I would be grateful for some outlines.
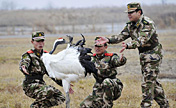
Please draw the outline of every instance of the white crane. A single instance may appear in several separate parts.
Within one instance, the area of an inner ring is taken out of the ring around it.
[[[73,37],[69,36],[70,41],[67,47],[67,48],[56,54],[51,55],[55,50],[58,44],[66,43],[65,42],[65,40],[60,38],[61,39],[58,39],[54,42],[53,49],[50,53],[44,53],[42,57],[43,62],[50,77],[53,78],[60,80],[61,78],[62,82],[63,88],[66,94],[66,108],[69,108],[70,106],[70,98],[69,96],[70,82],[75,82],[87,75],[87,71],[89,73],[96,73],[97,71],[94,65],[90,60],[92,60],[89,58],[91,57],[86,54],[91,52],[91,49],[89,48],[84,48],[83,46],[85,43],[85,39],[83,35],[82,34],[83,39],[78,41],[74,46],[72,43]]]

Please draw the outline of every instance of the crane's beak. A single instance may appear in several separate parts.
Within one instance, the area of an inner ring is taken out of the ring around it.
[[[65,39],[61,38],[58,38],[55,42],[56,47],[57,45],[66,43]]]
[[[61,38],[57,38],[59,39],[55,40],[52,51],[49,52],[49,54],[53,54],[53,53],[58,45],[61,44],[62,44],[66,43],[65,39]]]

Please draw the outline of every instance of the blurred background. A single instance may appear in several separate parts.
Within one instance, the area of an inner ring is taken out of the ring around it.
[[[124,11],[127,9],[126,5],[130,2],[140,2],[145,15],[153,19],[157,26],[158,32],[164,32],[170,30],[170,31],[175,30],[176,26],[176,0],[0,0],[0,36],[15,35],[21,36],[30,35],[34,31],[39,30],[43,31],[47,34],[62,34],[87,33],[87,35],[97,34],[101,34],[118,33],[122,30],[128,20],[127,14]]]

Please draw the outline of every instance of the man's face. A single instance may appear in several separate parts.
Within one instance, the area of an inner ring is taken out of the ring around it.
[[[107,46],[97,46],[95,45],[94,49],[96,54],[99,55],[103,54],[104,52],[107,48]]]
[[[128,12],[128,17],[131,22],[137,22],[139,19],[141,15],[141,13],[140,15],[141,11],[136,11],[138,12],[134,11],[132,12]]]
[[[31,42],[36,50],[41,51],[43,49],[44,45],[44,40],[37,41],[33,40],[35,41],[31,41]]]

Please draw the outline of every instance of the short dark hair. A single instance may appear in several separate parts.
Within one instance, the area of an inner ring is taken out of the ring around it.
[[[104,46],[107,46],[107,43],[105,43]]]
[[[141,11],[141,16],[143,13],[142,9],[137,9],[135,10],[136,12]]]

